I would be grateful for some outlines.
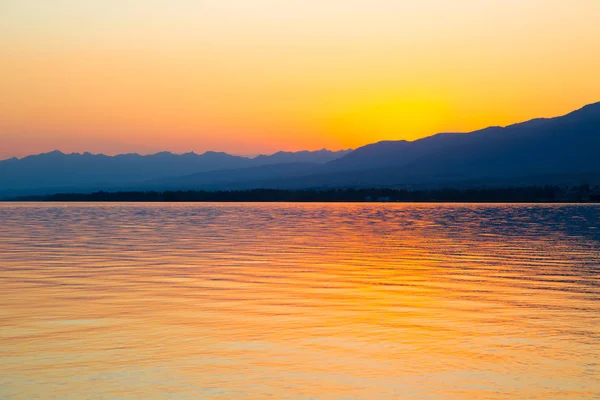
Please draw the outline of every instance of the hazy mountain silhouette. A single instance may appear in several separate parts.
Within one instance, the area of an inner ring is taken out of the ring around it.
[[[500,182],[504,184],[521,183],[580,183],[582,177],[597,182],[600,175],[600,103],[595,103],[561,117],[534,120],[505,127],[491,127],[469,133],[443,133],[410,142],[406,141],[386,141],[364,146],[337,160],[332,161],[322,167],[319,173],[286,183],[282,182],[275,185],[287,188],[353,186],[357,187],[417,185],[482,184]]]
[[[309,188],[364,187],[382,187],[497,186],[600,183],[600,103],[595,103],[561,117],[534,120],[505,127],[491,127],[469,133],[442,133],[414,141],[387,141],[371,144],[357,149],[342,157],[322,165],[314,164],[291,165],[284,169],[279,166],[267,166],[252,170],[239,169],[218,173],[207,173],[171,180],[169,185],[153,188],[184,189],[241,189],[264,188],[300,189]]]
[[[228,171],[227,176],[205,174],[201,179],[192,177],[173,182],[171,188],[184,189],[222,189],[279,188],[288,189],[354,187],[395,187],[478,186],[600,183],[600,103],[595,103],[561,117],[534,120],[505,127],[491,127],[469,133],[442,133],[414,141],[384,141],[359,148],[340,158],[325,164],[284,171],[290,175],[284,177],[274,168],[261,170],[261,174],[246,174],[241,171]]]
[[[0,192],[25,191],[29,193],[35,192],[39,189],[63,189],[80,187],[87,189],[139,184],[143,182],[210,171],[237,169],[272,164],[281,164],[305,162],[324,163],[347,154],[350,150],[334,152],[323,149],[318,151],[280,152],[270,156],[264,155],[252,158],[231,155],[219,152],[207,152],[203,154],[188,153],[180,155],[165,152],[144,156],[136,154],[126,154],[114,156],[85,153],[66,154],[56,151],[25,157],[21,159],[13,158],[0,162]]]
[[[251,160],[222,153],[210,152],[200,155],[189,153],[178,155],[166,152],[145,156],[134,154],[126,154],[114,156],[96,155],[88,153],[65,154],[59,151],[54,151],[49,153],[25,157],[18,160],[13,159],[0,162],[0,185],[4,189],[43,188],[47,187],[76,185],[133,183],[155,178],[223,168],[234,168],[247,166],[251,165]]]
[[[442,133],[411,142],[404,141],[380,142],[359,148],[350,154],[329,163],[329,170],[363,170],[368,168],[389,167],[406,167],[408,173],[411,168],[421,172],[448,174],[465,174],[465,176],[488,174],[503,176],[515,174],[586,172],[599,166],[597,154],[600,137],[600,103],[595,103],[561,117],[546,119],[537,119],[504,127],[491,127],[466,134],[458,133]]]
[[[269,183],[281,179],[287,180],[297,177],[302,177],[319,171],[322,164],[304,162],[306,163],[299,163],[271,164],[239,169],[224,170],[204,172],[176,178],[147,182],[135,189],[142,190],[181,190],[197,188],[202,188],[206,190],[229,189],[246,189],[258,187],[262,184],[269,185]]]
[[[280,151],[271,155],[260,155],[255,158],[254,161],[256,165],[286,164],[291,162],[298,163],[310,163],[323,164],[338,159],[347,154],[351,153],[351,149],[334,152],[326,149],[315,151],[306,151],[290,152]]]
[[[387,141],[371,144],[352,151],[332,152],[327,151],[287,153],[281,152],[252,159],[211,152],[202,155],[161,153],[149,156],[123,155],[114,157],[86,154],[67,155],[55,152],[0,162],[0,191],[51,188],[57,191],[83,191],[87,189],[208,189],[234,189],[273,188],[290,189],[348,187],[404,187],[524,185],[600,183],[600,103],[594,103],[561,117],[537,119],[504,127],[491,127],[469,133],[443,133],[413,141]]]

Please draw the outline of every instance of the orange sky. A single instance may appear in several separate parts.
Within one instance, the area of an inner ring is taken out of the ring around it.
[[[89,0],[1,0],[0,5],[0,159],[51,150],[103,152],[107,154],[169,150],[176,152],[218,150],[242,155],[287,150],[354,147],[384,139],[414,139],[442,131],[467,131],[491,125],[504,125],[536,117],[560,115],[600,99],[600,0],[439,0],[404,1],[392,0]]]

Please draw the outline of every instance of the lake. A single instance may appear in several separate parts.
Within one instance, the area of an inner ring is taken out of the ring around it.
[[[168,204],[0,203],[0,398],[5,399],[429,399],[569,399],[600,398],[600,205],[408,204],[273,204]]]

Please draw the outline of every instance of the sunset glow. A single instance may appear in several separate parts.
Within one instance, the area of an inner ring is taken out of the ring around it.
[[[0,159],[52,150],[101,152],[109,154],[128,152],[148,153],[165,150],[177,152],[216,150],[247,155],[285,150],[356,147],[381,140],[414,139],[442,131],[468,131],[492,125],[504,125],[540,116],[556,116],[600,99],[600,23],[600,2],[593,0],[460,0],[456,1],[338,0],[319,1],[237,0],[151,0],[59,1],[5,0],[0,3]]]

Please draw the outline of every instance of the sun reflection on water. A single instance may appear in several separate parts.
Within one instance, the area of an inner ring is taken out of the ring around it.
[[[0,204],[0,360],[0,398],[62,398],[203,398],[207,399],[258,398],[338,399],[357,398],[594,398],[600,391],[600,207],[567,205],[310,204]]]

